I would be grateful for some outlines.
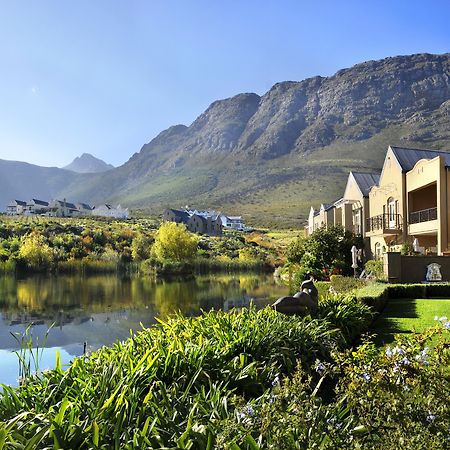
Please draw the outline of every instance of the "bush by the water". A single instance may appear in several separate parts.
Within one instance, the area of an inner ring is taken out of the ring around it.
[[[117,343],[111,348],[102,348],[88,357],[76,358],[68,370],[63,371],[60,367],[25,380],[18,389],[5,387],[0,399],[0,432],[6,448],[25,446],[29,448],[41,448],[53,446],[61,448],[218,448],[223,423],[239,416],[243,402],[255,401],[272,387],[273,381],[291,375],[299,363],[308,370],[308,375],[318,383],[320,376],[314,369],[317,360],[332,364],[333,352],[343,350],[350,337],[347,326],[340,329],[347,317],[353,316],[355,328],[361,328],[367,319],[366,310],[362,310],[360,304],[344,301],[342,305],[328,303],[319,308],[324,319],[287,317],[268,308],[260,311],[252,309],[229,313],[211,312],[197,318],[176,317],[155,327],[142,332],[122,343]]]
[[[363,243],[360,238],[347,231],[341,226],[334,226],[328,228],[322,227],[313,232],[310,236],[304,237],[300,237],[289,246],[286,257],[288,262],[300,265],[299,277],[305,280],[307,273],[311,273],[318,280],[327,279],[333,274],[351,275],[353,271],[351,267],[352,261],[351,249],[354,244],[358,248],[363,248]]]

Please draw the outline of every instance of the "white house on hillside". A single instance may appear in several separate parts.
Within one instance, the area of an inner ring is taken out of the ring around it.
[[[244,231],[247,230],[241,216],[227,216],[224,214],[220,214],[219,217],[221,221],[224,228],[236,230],[240,231]]]
[[[26,207],[26,203],[25,201],[17,200],[12,200],[7,206],[6,211],[7,215],[22,215]]]
[[[128,208],[123,208],[119,205],[115,208],[108,204],[101,204],[103,205],[95,206],[92,210],[92,215],[106,217],[110,217],[124,219],[129,219],[129,212]]]

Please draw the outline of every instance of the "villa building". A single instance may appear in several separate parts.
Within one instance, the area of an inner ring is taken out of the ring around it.
[[[443,151],[405,148],[390,146],[387,151],[380,176],[374,173],[350,172],[343,197],[329,205],[322,204],[319,210],[311,208],[306,229],[309,234],[323,226],[342,225],[345,229],[363,237],[366,242],[366,254],[379,258],[388,250],[398,250],[403,243],[414,245],[414,249],[424,254],[445,255],[450,253],[450,153]]]
[[[21,215],[23,214],[27,204],[25,201],[17,200],[12,200],[7,206],[6,210],[6,214],[9,215]]]
[[[189,231],[201,234],[205,234],[213,236],[218,236],[222,235],[222,224],[218,214],[214,211],[210,211],[202,210],[202,211],[187,209],[179,209],[167,208],[163,214],[163,220],[179,223],[184,223]]]
[[[449,175],[450,165],[450,153],[441,151],[402,148],[390,146],[387,152],[379,184],[372,189],[369,196],[370,216],[367,221],[367,232],[372,250],[376,256],[380,256],[387,248],[405,243],[415,243],[415,247],[423,253],[441,255],[448,252],[450,231],[449,223],[450,179]]]
[[[341,225],[345,230],[350,231],[357,235],[365,236],[365,220],[369,213],[369,190],[379,182],[379,174],[375,173],[357,172],[350,172],[348,178],[343,197],[329,205],[322,204],[318,211],[311,207],[308,221],[307,232],[310,234],[322,226],[329,227],[327,226]]]

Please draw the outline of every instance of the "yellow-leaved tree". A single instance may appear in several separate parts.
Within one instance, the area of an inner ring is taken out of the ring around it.
[[[185,224],[178,224],[174,222],[163,222],[157,232],[154,244],[152,249],[155,256],[160,262],[172,262],[181,263],[190,261],[196,254],[198,243],[198,237],[187,230]]]
[[[19,252],[19,256],[25,263],[29,267],[35,270],[43,270],[50,266],[54,259],[54,253],[52,249],[48,244],[44,236],[35,233],[31,233],[23,238],[21,244]]]

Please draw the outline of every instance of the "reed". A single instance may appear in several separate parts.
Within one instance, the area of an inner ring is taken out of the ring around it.
[[[181,448],[212,449],[222,421],[235,416],[243,398],[249,400],[257,398],[272,387],[272,381],[278,377],[292,374],[299,363],[304,367],[313,367],[316,360],[331,361],[331,352],[346,346],[346,335],[332,321],[333,309],[329,307],[324,319],[287,317],[268,308],[258,311],[252,308],[229,313],[209,312],[197,318],[189,318],[177,315],[108,348],[103,348],[86,357],[75,358],[69,369],[63,371],[59,365],[53,370],[33,376],[17,388],[3,386],[3,393],[0,397],[0,437],[4,448]],[[356,309],[355,313],[362,322],[364,318]]]

